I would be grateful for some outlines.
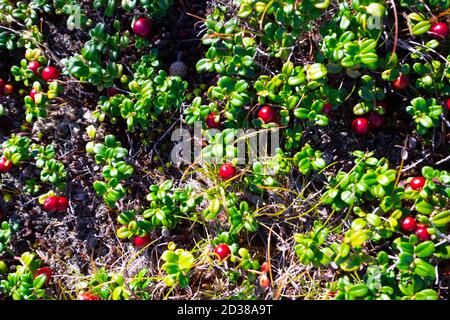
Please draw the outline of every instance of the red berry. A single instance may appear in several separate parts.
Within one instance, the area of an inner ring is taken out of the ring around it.
[[[90,292],[83,292],[85,293],[80,293],[79,296],[78,300],[101,300],[101,298],[94,294]]]
[[[151,234],[147,234],[143,237],[137,236],[134,237],[134,244],[135,246],[140,248],[144,247],[149,244],[151,240],[150,235]]]
[[[30,91],[29,95],[33,100],[35,99],[35,95],[40,92],[35,89],[33,87]]]
[[[219,169],[219,173],[220,177],[224,180],[228,180],[235,176],[237,172],[236,168],[233,165],[229,163],[224,163],[226,164],[222,164]]]
[[[261,266],[261,272],[266,273],[269,271],[269,264],[266,262],[264,262]]]
[[[55,80],[59,78],[60,74],[59,70],[56,67],[52,66],[47,66],[49,67],[44,68],[42,72],[42,77],[45,81],[49,82],[50,81]]]
[[[11,170],[12,166],[12,162],[9,160],[4,156],[3,155],[0,159],[0,172],[9,172]]]
[[[5,85],[5,81],[4,80],[0,78],[0,89],[2,89]]]
[[[409,82],[408,78],[404,74],[400,74],[400,76],[392,82],[394,89],[399,90],[403,90],[407,88],[409,84]]]
[[[384,122],[384,118],[380,115],[377,113],[373,113],[368,117],[369,125],[370,127],[376,129],[380,127],[381,127]]]
[[[406,232],[411,232],[415,230],[417,226],[416,224],[416,220],[412,217],[410,216],[408,216],[404,218],[401,223],[401,229]]]
[[[152,28],[152,25],[150,21],[146,18],[139,18],[134,22],[133,27],[133,32],[139,36],[144,38],[149,36],[151,32]]]
[[[107,93],[108,97],[112,97],[120,93],[120,92],[117,88],[111,87],[107,89]]]
[[[51,212],[57,210],[58,204],[58,197],[55,196],[51,196],[46,198],[43,205],[45,210],[46,210]]]
[[[220,244],[215,247],[214,252],[218,258],[219,260],[223,260],[227,258],[231,253],[230,249],[227,244]]]
[[[35,75],[38,75],[38,70],[40,67],[41,66],[39,62],[37,61],[32,61],[27,65],[27,69],[32,71]]]
[[[450,112],[450,97],[447,101],[447,108]]]
[[[411,180],[410,184],[411,188],[415,190],[419,190],[424,186],[426,181],[424,177],[415,177]]]
[[[431,239],[431,237],[428,231],[426,226],[418,226],[415,232],[416,235],[420,241],[426,241]]]
[[[276,118],[276,114],[274,110],[269,106],[263,106],[259,109],[258,114],[258,116],[264,123],[268,123],[275,122]]]
[[[433,37],[438,40],[444,40],[447,38],[449,31],[448,25],[447,24],[442,22],[438,22],[432,26],[430,31],[432,36]]]
[[[322,108],[322,111],[327,114],[331,113],[332,111],[332,107],[331,103],[325,103]]]
[[[352,125],[353,130],[356,134],[360,135],[364,135],[368,133],[369,131],[369,123],[367,119],[363,118],[357,118],[353,120]]]
[[[9,95],[13,93],[14,89],[14,87],[10,84],[6,84],[4,87],[4,94]]]
[[[269,287],[270,283],[269,279],[266,274],[262,275],[261,275],[259,279],[259,283],[262,288],[267,289]]]
[[[216,115],[214,112],[212,112],[207,116],[206,120],[206,124],[208,128],[217,128],[221,125],[220,116],[216,116]],[[217,121],[216,118],[216,117],[217,117]]]
[[[65,196],[62,196],[57,198],[58,200],[57,207],[56,205],[56,210],[60,212],[64,212],[68,209],[69,205],[68,200]]]
[[[50,268],[46,267],[41,267],[35,271],[34,277],[37,277],[42,274],[46,276],[46,279],[45,284],[47,284],[49,283],[52,276],[52,270]]]

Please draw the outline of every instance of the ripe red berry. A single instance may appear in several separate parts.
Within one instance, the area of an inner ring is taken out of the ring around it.
[[[265,273],[269,271],[269,264],[266,262],[264,262],[261,266],[261,272]]]
[[[357,118],[353,120],[352,125],[353,130],[356,134],[360,135],[364,135],[368,133],[369,131],[369,123],[367,119],[363,118]]]
[[[332,111],[332,107],[331,103],[325,103],[322,108],[322,111],[327,114],[331,113]]]
[[[39,62],[37,61],[30,61],[27,66],[27,69],[32,71],[35,75],[38,75],[38,70],[40,67],[41,66]]]
[[[261,275],[259,279],[259,283],[262,288],[267,289],[269,287],[270,283],[269,278],[268,279],[267,275],[263,274],[264,275]]]
[[[450,97],[447,101],[447,108],[450,112]]]
[[[149,19],[141,17],[143,18],[139,18],[134,22],[133,27],[133,32],[137,35],[144,38],[149,36],[151,32],[152,28],[152,25]]]
[[[438,40],[444,40],[447,38],[449,31],[448,25],[447,24],[442,22],[438,22],[433,25],[432,26],[430,31],[432,36],[433,37]]]
[[[108,97],[112,97],[120,93],[120,92],[117,88],[111,87],[107,89],[107,93]]]
[[[424,177],[415,177],[411,180],[410,184],[411,188],[415,190],[419,190],[424,186],[426,181]]]
[[[42,77],[45,81],[49,82],[50,81],[55,80],[59,78],[60,74],[59,70],[56,67],[52,66],[47,66],[49,67],[44,68],[42,72]]]
[[[52,276],[52,270],[50,268],[46,267],[42,267],[38,269],[35,272],[34,276],[35,278],[42,274],[46,276],[46,279],[45,284],[47,284],[49,283]]]
[[[412,217],[410,216],[408,216],[404,218],[401,223],[401,229],[406,232],[411,232],[415,230],[417,226],[416,224],[416,220]]]
[[[415,232],[416,235],[420,241],[426,241],[431,239],[431,236],[428,231],[426,226],[418,226]]]
[[[56,205],[56,210],[60,212],[64,212],[68,209],[69,205],[68,200],[65,196],[61,196],[57,198],[58,200],[57,207]]]
[[[6,84],[4,87],[4,94],[9,95],[13,93],[14,89],[14,87],[10,84]]]
[[[231,253],[230,249],[227,244],[220,244],[216,246],[214,250],[214,254],[218,257],[219,260],[223,260],[227,258]]]
[[[57,210],[58,202],[58,197],[54,196],[51,196],[46,198],[43,205],[45,210],[52,212],[53,211]]]
[[[213,112],[212,112],[207,116],[206,120],[206,124],[208,128],[217,128],[221,125],[220,116],[215,116],[217,115]],[[217,121],[216,119],[217,117]]]
[[[33,100],[35,99],[35,95],[39,92],[35,89],[33,87],[30,91],[29,95]]]
[[[0,159],[0,172],[9,172],[11,170],[12,166],[12,162],[4,156],[3,155]]]
[[[369,125],[372,128],[376,129],[382,126],[384,122],[384,118],[380,115],[377,113],[372,113],[369,117],[368,119]]]
[[[275,122],[276,118],[276,114],[274,110],[269,106],[263,106],[259,109],[258,114],[258,116],[264,123],[268,123]]]
[[[233,165],[229,163],[224,163],[226,164],[222,164],[219,169],[219,173],[220,177],[224,180],[228,180],[235,176],[237,172],[236,168]]]
[[[400,76],[392,82],[392,86],[397,90],[403,90],[407,88],[409,84],[409,82],[408,78],[404,74],[400,74]]]
[[[85,293],[80,293],[79,296],[78,300],[101,300],[101,298],[94,294],[90,292],[83,292]]]
[[[146,234],[146,235],[142,237],[138,236],[135,236],[134,239],[134,244],[135,246],[140,248],[144,247],[149,244],[151,240],[150,235],[151,234]]]

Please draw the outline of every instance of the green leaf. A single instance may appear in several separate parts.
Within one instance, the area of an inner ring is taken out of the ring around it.
[[[415,248],[414,252],[418,258],[426,258],[430,256],[434,253],[435,249],[434,244],[432,241],[426,241],[422,243],[421,243]]]

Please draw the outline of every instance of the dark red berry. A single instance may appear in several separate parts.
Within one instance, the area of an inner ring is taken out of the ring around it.
[[[413,217],[409,216],[408,216],[404,218],[401,223],[401,229],[406,232],[411,232],[415,230],[417,225],[416,226],[416,221]]]
[[[369,131],[369,123],[367,119],[363,118],[357,118],[353,120],[352,125],[353,130],[356,134],[360,135],[364,135],[368,133]]]
[[[35,75],[38,75],[38,70],[40,67],[41,66],[39,62],[37,61],[32,61],[28,63],[27,68],[27,69],[32,71]]]
[[[258,113],[258,117],[265,123],[269,123],[277,121],[276,120],[276,114],[274,110],[269,106],[263,106],[259,109]]]
[[[222,164],[219,169],[219,174],[222,179],[227,180],[228,180],[235,176],[237,172],[236,168],[231,164],[229,163],[224,163],[226,164]]]
[[[407,76],[403,74],[400,74],[400,76],[392,82],[392,86],[397,90],[403,90],[407,88],[409,84],[409,81]]]
[[[94,294],[90,292],[86,292],[79,294],[79,299],[77,300],[101,300],[101,298]]]
[[[218,257],[219,260],[223,260],[227,258],[231,253],[230,249],[227,244],[220,244],[216,246],[214,250],[214,254]]]
[[[447,108],[450,112],[450,97],[447,101]]]
[[[208,128],[217,128],[221,125],[220,116],[221,115],[217,115],[213,112],[212,112],[207,116],[206,120],[206,124]]]
[[[4,80],[0,78],[0,89],[4,88],[5,84],[6,84]]]
[[[322,111],[327,114],[331,113],[332,111],[332,107],[331,103],[325,103],[322,108]]]
[[[46,198],[43,205],[45,210],[52,212],[53,211],[57,210],[58,202],[58,197],[54,196],[51,196]]]
[[[410,184],[411,188],[415,190],[419,190],[424,186],[426,181],[424,177],[415,177],[411,180]]]
[[[432,26],[430,31],[432,36],[433,37],[438,40],[444,40],[447,38],[449,31],[448,25],[447,24],[442,22],[438,22],[433,25]]]
[[[372,128],[376,129],[382,126],[384,122],[384,118],[380,115],[377,113],[372,113],[369,117],[368,119],[369,125]]]
[[[143,18],[139,18],[134,22],[133,27],[133,32],[137,35],[144,38],[149,36],[151,32],[152,28],[152,25],[149,19],[141,17]]]
[[[134,239],[134,244],[135,246],[140,248],[144,247],[149,244],[151,240],[150,235],[151,234],[146,234],[146,235],[142,237],[138,236],[135,236]]]
[[[58,201],[57,205],[56,210],[60,212],[64,212],[68,209],[69,205],[68,200],[65,196],[60,196],[59,198],[58,196]]]
[[[13,165],[11,161],[4,156],[3,155],[0,159],[0,172],[9,172],[11,170],[12,166]]]
[[[426,226],[418,226],[415,232],[416,235],[420,241],[426,241],[431,239],[431,236],[428,231]]]
[[[42,72],[42,77],[45,81],[49,82],[50,81],[55,80],[59,78],[60,74],[59,70],[56,67],[52,66],[47,66],[49,67],[44,68]]]
[[[52,270],[50,268],[46,267],[42,267],[38,269],[35,272],[34,276],[37,277],[40,275],[45,275],[46,277],[45,285],[49,283],[52,276]]]
[[[120,92],[117,88],[111,87],[107,89],[107,93],[108,97],[112,97],[120,93]]]

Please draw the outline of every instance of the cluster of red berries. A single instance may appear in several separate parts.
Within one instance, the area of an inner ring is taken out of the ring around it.
[[[401,225],[401,229],[405,232],[415,232],[419,240],[423,241],[430,240],[431,237],[427,230],[427,226],[416,222],[416,219],[411,216],[407,216],[402,220]],[[410,187],[414,190],[421,190],[425,186],[426,180],[424,177],[414,177],[410,182]]]
[[[45,81],[49,82],[55,80],[59,78],[60,74],[59,70],[55,67],[53,66],[48,66],[42,70],[41,74],[40,74]],[[30,61],[28,65],[27,64],[27,69],[30,70],[37,76],[39,75],[39,70],[41,66],[39,62],[37,61]],[[33,87],[30,91],[29,95],[34,101],[36,93],[40,93],[34,88]]]
[[[43,205],[44,209],[50,212],[58,211],[59,212],[64,212],[68,209],[69,205],[68,200],[65,196],[50,196],[45,199]]]
[[[352,128],[355,133],[359,135],[363,135],[367,134],[370,130],[371,129],[376,129],[380,128],[383,124],[384,123],[384,119],[381,115],[374,111],[374,112],[371,113],[367,119],[363,117],[359,117],[353,120],[352,124]],[[377,101],[377,104],[376,102],[377,107],[381,107],[386,110],[387,110],[387,103],[384,101]]]
[[[94,294],[90,292],[83,292],[79,294],[78,300],[101,300],[101,298]]]
[[[0,78],[0,97],[4,96],[2,95],[7,95],[12,94],[14,90],[12,85],[10,84],[6,84],[4,80]]]
[[[431,237],[427,229],[427,225],[422,224],[418,223],[417,222],[415,218],[411,216],[407,216],[402,220],[401,225],[401,229],[405,232],[415,232],[416,235],[420,241],[426,241],[431,239]]]
[[[5,172],[9,172],[11,170],[12,166],[13,165],[11,161],[4,156],[3,155],[0,159],[0,173]]]

